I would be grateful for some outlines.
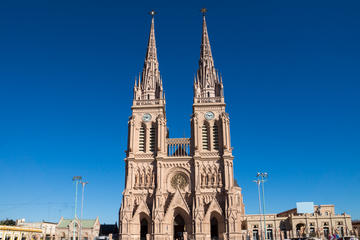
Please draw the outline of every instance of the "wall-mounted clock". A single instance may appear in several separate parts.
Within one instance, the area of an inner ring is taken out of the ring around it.
[[[143,120],[143,121],[147,122],[151,120],[152,117],[151,114],[147,113],[145,113],[142,118]]]
[[[212,120],[215,116],[213,112],[206,112],[205,114],[205,118],[208,120]]]

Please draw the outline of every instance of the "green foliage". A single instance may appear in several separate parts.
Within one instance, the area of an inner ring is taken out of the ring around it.
[[[12,219],[7,219],[5,220],[0,220],[0,225],[15,226],[16,224],[16,222]]]

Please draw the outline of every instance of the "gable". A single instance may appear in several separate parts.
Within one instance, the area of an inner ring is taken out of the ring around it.
[[[173,196],[166,213],[166,217],[167,217],[169,213],[173,210],[178,207],[182,209],[188,213],[189,214],[190,214],[190,210],[187,203],[186,202],[184,198],[179,190],[180,189],[176,189],[176,191]]]
[[[133,216],[140,214],[142,212],[148,215],[149,216],[151,215],[150,211],[147,205],[143,199],[138,206]]]
[[[213,199],[210,204],[206,212],[205,217],[206,218],[210,218],[210,216],[212,212],[216,212],[221,215],[222,215],[222,210],[217,200],[215,199],[217,198],[213,198]]]

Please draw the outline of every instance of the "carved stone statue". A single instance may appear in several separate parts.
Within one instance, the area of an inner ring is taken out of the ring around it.
[[[218,185],[221,186],[222,184],[222,177],[221,172],[218,172]]]
[[[139,182],[139,175],[137,172],[135,175],[135,179],[134,186],[138,186]]]

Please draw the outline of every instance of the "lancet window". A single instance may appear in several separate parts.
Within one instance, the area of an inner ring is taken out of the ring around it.
[[[213,127],[213,146],[214,150],[219,150],[219,134],[218,125],[215,123]]]
[[[150,136],[149,142],[150,146],[149,147],[150,151],[153,152],[155,151],[156,135],[156,130],[155,126],[152,126],[150,129],[150,134],[149,138]]]
[[[143,126],[141,126],[139,132],[139,151],[141,152],[145,152],[145,127]]]
[[[209,143],[208,134],[208,130],[206,125],[203,125],[202,128],[202,146],[203,150],[209,150]]]

